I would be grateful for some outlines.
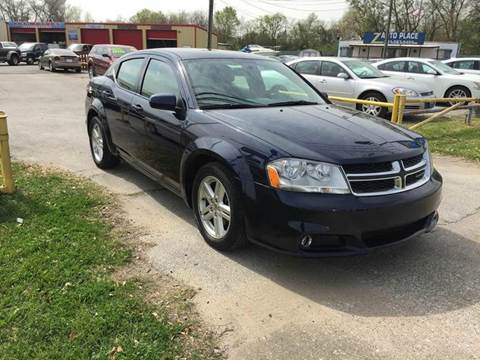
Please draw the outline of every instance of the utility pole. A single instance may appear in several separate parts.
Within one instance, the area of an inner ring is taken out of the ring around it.
[[[393,4],[394,0],[390,0],[389,11],[388,17],[387,26],[385,33],[384,47],[383,52],[383,57],[384,59],[387,58],[387,53],[389,40],[391,21],[393,6]]]
[[[209,0],[209,5],[208,24],[208,44],[207,46],[210,51],[212,48],[212,40],[213,24],[213,20],[214,4],[214,0]]]

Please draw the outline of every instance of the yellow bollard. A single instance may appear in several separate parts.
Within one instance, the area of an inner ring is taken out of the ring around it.
[[[398,95],[399,97],[399,107],[397,115],[396,123],[401,124],[402,124],[404,115],[404,112],[406,104],[406,96],[404,95]]]
[[[396,94],[395,93],[394,97],[392,113],[391,118],[391,122],[393,123],[397,123],[400,105],[400,95]]]
[[[0,173],[3,179],[3,186],[0,186],[0,191],[7,193],[13,193],[15,190],[13,179],[8,139],[7,117],[4,112],[0,112]]]

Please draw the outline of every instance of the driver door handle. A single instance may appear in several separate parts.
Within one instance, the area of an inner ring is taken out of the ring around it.
[[[133,111],[139,114],[142,114],[144,110],[142,106],[140,104],[136,104],[132,106]]]
[[[324,84],[325,84],[328,82],[324,79],[323,79],[319,81],[319,83]]]

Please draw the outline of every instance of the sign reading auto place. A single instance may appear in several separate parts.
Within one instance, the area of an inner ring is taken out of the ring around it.
[[[389,35],[389,44],[414,45],[423,45],[425,41],[425,32],[390,32]],[[385,32],[365,32],[363,38],[363,44],[383,44],[385,41]]]

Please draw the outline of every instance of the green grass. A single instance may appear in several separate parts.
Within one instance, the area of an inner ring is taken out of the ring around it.
[[[466,125],[463,118],[443,118],[443,119],[429,123],[415,130],[424,136],[429,140],[430,149],[434,152],[449,155],[461,157],[472,160],[480,161],[480,119],[474,119],[471,126]],[[406,123],[405,126],[410,126],[414,123]]]
[[[13,195],[0,195],[0,359],[171,359],[185,357],[205,357],[187,348],[182,338],[191,324],[186,322],[169,321],[168,311],[164,308],[145,303],[139,281],[128,281],[119,285],[111,279],[112,272],[119,267],[128,263],[132,253],[116,237],[109,220],[102,217],[101,208],[111,203],[111,199],[91,183],[59,173],[45,172],[40,169],[16,164],[14,170],[18,192]],[[123,351],[111,356],[111,349],[120,346]],[[25,219],[22,225],[17,222],[17,218]]]

